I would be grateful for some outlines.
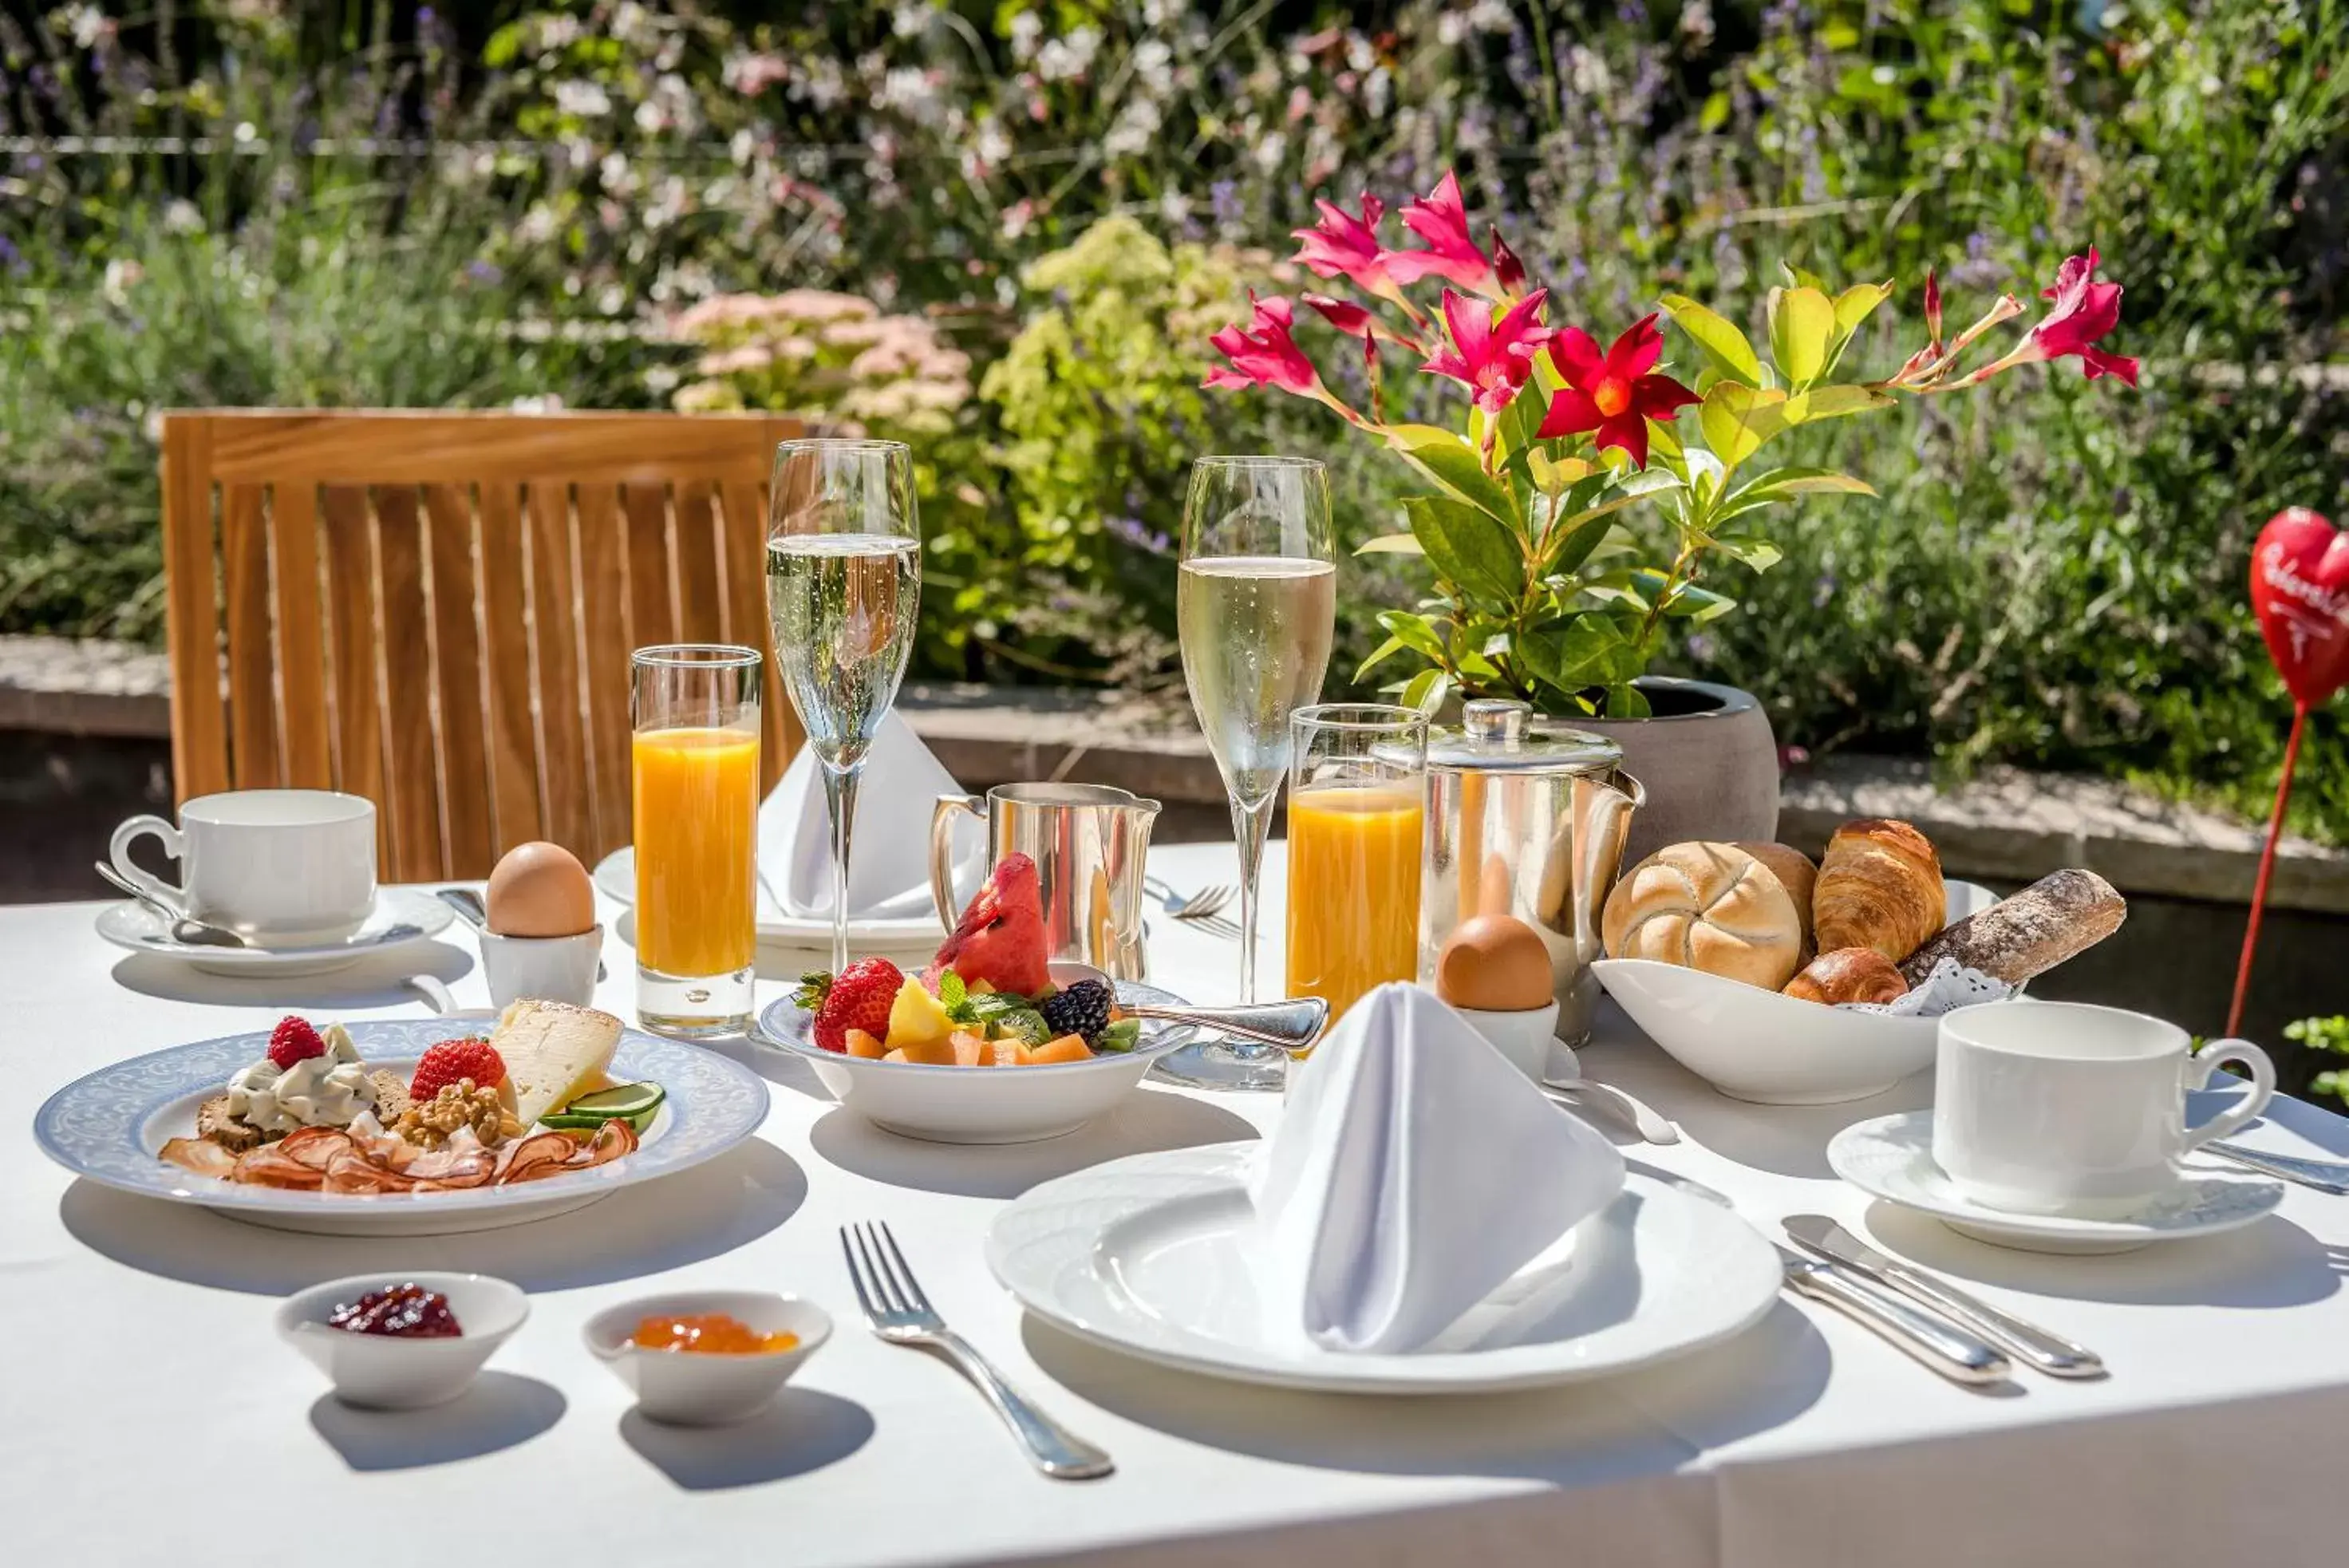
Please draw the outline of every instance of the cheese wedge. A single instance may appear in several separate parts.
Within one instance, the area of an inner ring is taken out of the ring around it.
[[[602,1084],[623,1030],[620,1020],[601,1012],[550,1001],[522,998],[506,1009],[490,1040],[506,1066],[514,1114],[524,1127]]]

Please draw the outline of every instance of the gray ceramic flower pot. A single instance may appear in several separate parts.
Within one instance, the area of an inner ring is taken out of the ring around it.
[[[1775,840],[1779,800],[1779,769],[1774,732],[1764,711],[1753,694],[1728,686],[1673,677],[1646,676],[1636,681],[1655,711],[1651,718],[1570,718],[1560,721],[1600,733],[1622,746],[1624,769],[1643,784],[1647,803],[1631,822],[1623,861],[1626,869],[1668,845],[1689,840]]]

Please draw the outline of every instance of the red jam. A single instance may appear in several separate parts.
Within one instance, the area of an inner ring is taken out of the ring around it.
[[[384,1336],[429,1338],[461,1336],[461,1330],[446,1296],[410,1282],[367,1293],[355,1303],[337,1304],[328,1321],[329,1326],[347,1332]]]
[[[643,1348],[701,1353],[757,1354],[792,1350],[800,1343],[798,1336],[788,1332],[762,1334],[727,1314],[712,1314],[698,1315],[654,1315],[642,1319],[631,1336],[633,1344]]]

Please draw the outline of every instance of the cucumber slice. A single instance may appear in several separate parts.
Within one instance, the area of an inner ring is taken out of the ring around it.
[[[617,1085],[578,1096],[563,1107],[563,1115],[598,1120],[620,1116],[635,1117],[649,1112],[662,1101],[666,1093],[657,1083],[640,1082]]]
[[[588,1116],[555,1112],[541,1117],[538,1126],[548,1129],[592,1132],[599,1130],[609,1120],[626,1119],[638,1134],[646,1131],[653,1120],[657,1110],[656,1106],[638,1112],[623,1116],[606,1113]]]

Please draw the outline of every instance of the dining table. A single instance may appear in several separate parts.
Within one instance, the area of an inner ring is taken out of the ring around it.
[[[0,907],[0,1066],[21,1095],[0,1141],[0,1511],[22,1563],[195,1564],[429,1558],[641,1565],[1055,1563],[1270,1565],[1516,1562],[1710,1565],[2334,1563],[2341,1551],[2339,1444],[2349,1425],[2349,1200],[2293,1186],[2274,1212],[2242,1229],[2106,1257],[2053,1256],[1989,1246],[1839,1183],[1824,1150],[1843,1126],[1930,1103],[1930,1072],[1866,1101],[1808,1106],[1750,1106],[1716,1094],[1604,1006],[1581,1067],[1670,1116],[1681,1141],[1648,1145],[1602,1110],[1588,1113],[1639,1171],[1714,1196],[1774,1240],[1785,1215],[1824,1212],[1900,1258],[2095,1349],[2110,1369],[2103,1379],[1948,1383],[1845,1317],[1784,1293],[1750,1330],[1671,1362],[1601,1379],[1508,1395],[1372,1397],[1258,1387],[1132,1360],[1032,1320],[990,1275],[982,1249],[992,1218],[1037,1183],[1133,1154],[1262,1138],[1283,1114],[1278,1094],[1217,1094],[1147,1082],[1093,1124],[1045,1142],[988,1147],[926,1143],[881,1131],[833,1103],[802,1058],[742,1039],[712,1043],[769,1080],[772,1104],[760,1134],[715,1159],[549,1220],[473,1234],[369,1239],[287,1233],[77,1179],[42,1156],[32,1115],[52,1091],[103,1064],[181,1043],[269,1028],[285,1012],[342,1021],[425,1016],[421,974],[475,1009],[488,993],[465,927],[336,972],[286,980],[221,978],[108,946],[92,929],[100,903]],[[461,1399],[422,1412],[367,1413],[343,1406],[272,1326],[283,1297],[337,1275],[411,1269],[493,1273],[528,1291],[532,1315]],[[828,1308],[838,1327],[772,1406],[742,1425],[696,1430],[648,1421],[580,1338],[588,1317],[633,1295],[691,1287],[791,1291]],[[840,1226],[885,1220],[942,1314],[1038,1404],[1114,1457],[1114,1474],[1085,1482],[1040,1477],[950,1364],[866,1333],[842,1257]],[[1146,947],[1151,982],[1201,1002],[1236,1000],[1239,949],[1228,933],[1153,913]],[[2349,1120],[2284,1096],[2240,1141],[2280,1153],[2349,1158]],[[607,949],[596,1003],[634,1023],[635,964],[626,909],[597,894]],[[1229,843],[1156,847],[1149,868],[1178,890],[1236,879]],[[1284,852],[1265,856],[1262,984],[1280,985]],[[758,1002],[781,996],[822,954],[761,950]]]

